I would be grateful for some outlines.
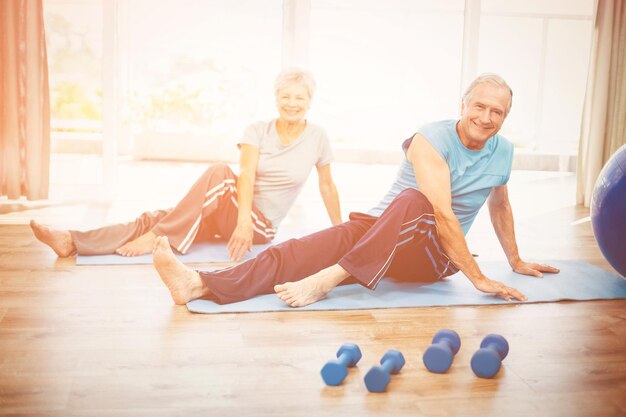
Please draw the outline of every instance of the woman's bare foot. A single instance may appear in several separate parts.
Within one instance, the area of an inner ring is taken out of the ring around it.
[[[67,257],[73,255],[76,251],[76,247],[68,230],[58,230],[39,224],[34,220],[30,220],[30,226],[36,238],[40,241],[48,246],[60,257]]]
[[[328,293],[344,280],[351,275],[339,265],[334,265],[322,270],[317,273],[299,281],[291,282],[274,286],[274,290],[279,298],[292,307],[302,307],[318,301],[326,297]]]
[[[163,281],[170,291],[175,304],[183,305],[192,300],[210,295],[208,288],[204,286],[198,272],[188,268],[176,258],[170,247],[167,237],[162,237],[157,237],[154,243],[153,260],[154,265]]]
[[[153,232],[149,232],[145,234],[132,241],[128,242],[115,250],[116,253],[123,256],[138,256],[150,253],[153,249],[156,237],[158,237]]]

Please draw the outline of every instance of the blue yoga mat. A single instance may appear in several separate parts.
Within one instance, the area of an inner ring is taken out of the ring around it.
[[[228,253],[226,242],[205,242],[201,243],[194,243],[184,256],[175,252],[178,259],[185,263],[218,263],[231,262]],[[140,256],[128,257],[115,254],[103,255],[84,256],[80,255],[76,257],[76,265],[123,265],[152,264],[152,254],[148,254]],[[305,231],[297,231],[293,230],[285,231],[280,230],[271,243],[260,245],[253,245],[250,251],[245,254],[243,261],[252,258],[262,251],[271,246],[291,238],[303,236],[309,233]]]
[[[382,280],[374,292],[356,284],[341,286],[334,289],[327,298],[311,305],[299,308],[289,307],[274,294],[262,295],[246,301],[224,305],[219,305],[209,300],[193,300],[187,304],[189,311],[196,313],[265,312],[272,311],[329,310],[345,310],[414,307],[462,305],[508,304],[505,300],[478,291],[461,272],[433,284],[396,283],[387,279]],[[560,274],[545,274],[542,279],[525,276],[513,273],[506,262],[485,262],[480,264],[482,270],[488,276],[516,288],[528,297],[527,303],[560,301],[565,300],[589,300],[626,298],[626,280],[618,276],[583,261],[553,261],[547,263],[561,269]]]

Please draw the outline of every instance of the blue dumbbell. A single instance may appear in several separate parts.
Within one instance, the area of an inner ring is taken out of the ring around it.
[[[432,343],[425,352],[423,356],[423,361],[426,367],[430,372],[439,373],[443,373],[447,372],[451,365],[454,357],[460,349],[461,343],[460,337],[454,330],[442,329],[435,334],[432,340]]]
[[[347,375],[347,368],[355,366],[362,356],[360,349],[356,344],[348,343],[344,343],[339,349],[336,354],[337,358],[329,361],[321,368],[321,375],[324,381],[328,385],[335,386],[341,384]]]
[[[475,352],[471,360],[471,365],[472,369],[476,375],[482,378],[490,378],[496,375],[500,369],[502,360],[508,355],[509,349],[508,343],[503,336],[495,334],[490,334],[485,337],[481,343],[480,349]]]
[[[384,392],[391,378],[390,375],[398,373],[405,364],[405,360],[401,352],[397,350],[389,350],[384,355],[380,361],[381,366],[373,366],[367,373],[364,378],[365,384],[369,392]]]

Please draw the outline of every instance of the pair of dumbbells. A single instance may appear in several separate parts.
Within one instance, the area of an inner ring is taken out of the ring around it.
[[[451,366],[454,357],[460,349],[461,343],[459,335],[453,330],[443,329],[436,333],[423,356],[423,362],[428,370],[435,373],[446,373]],[[471,366],[474,373],[481,378],[492,378],[498,373],[503,359],[509,354],[509,344],[503,336],[495,334],[489,334],[483,340],[479,348],[472,357]],[[369,392],[384,392],[391,379],[391,375],[399,373],[405,363],[405,358],[400,351],[392,349],[386,352],[380,360],[380,366],[373,366],[367,373],[363,379]],[[360,349],[356,344],[346,343],[341,346],[336,355],[337,359],[330,360],[323,367],[321,371],[322,378],[327,385],[335,386],[340,384],[346,378],[348,371],[347,369],[356,365],[362,356]]]
[[[490,334],[485,337],[481,343],[480,348],[472,355],[471,364],[472,369],[477,376],[484,378],[492,378],[497,374],[501,366],[502,360],[508,355],[509,347],[508,343],[503,336],[495,334]],[[447,372],[451,365],[454,357],[460,348],[461,344],[459,335],[453,330],[444,329],[437,332],[433,338],[431,346],[426,350],[423,356],[423,362],[428,370],[435,373],[443,373]]]
[[[405,363],[404,357],[400,351],[392,349],[386,352],[380,360],[380,366],[373,366],[364,377],[364,381],[367,389],[371,392],[384,392],[391,379],[391,375],[397,374],[401,370]],[[348,372],[347,368],[354,367],[362,357],[361,351],[356,344],[346,343],[341,346],[336,355],[337,359],[330,360],[322,367],[321,372],[322,378],[327,385],[335,386],[340,384],[346,377]]]

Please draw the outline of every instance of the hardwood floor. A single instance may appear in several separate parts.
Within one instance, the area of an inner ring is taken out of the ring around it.
[[[90,225],[129,217],[144,203],[145,189],[137,196],[130,192],[140,180],[127,181],[120,195],[137,197],[109,205],[77,201],[55,201],[37,204],[0,202],[4,210],[0,217],[0,416],[367,416],[626,416],[626,305],[624,300],[468,307],[411,308],[355,311],[195,315],[174,304],[151,266],[75,266],[73,259],[57,259],[53,252],[35,240],[26,223],[31,217],[60,226]],[[595,244],[585,209],[572,205],[573,176],[516,172],[510,183],[521,252],[530,259],[583,259],[611,270]],[[344,209],[366,209],[380,197],[395,174],[395,167],[338,166],[335,171]],[[484,334],[501,333],[509,340],[511,351],[496,379],[477,379],[468,365]],[[441,375],[427,373],[420,358],[439,328],[455,328],[463,343],[449,373]],[[325,387],[319,375],[320,368],[346,340],[359,344],[364,356],[340,387]],[[401,350],[408,361],[383,394],[369,394],[362,377],[389,347]],[[284,227],[292,227],[307,218],[310,227],[322,227],[326,221],[312,181]],[[479,260],[504,258],[486,218],[482,214],[468,239]],[[185,188],[175,181],[178,167],[169,167],[172,180],[162,189],[165,194]],[[130,174],[146,166],[124,167]],[[202,167],[182,167],[193,174]],[[356,177],[362,181],[350,187]],[[162,170],[161,165],[146,168]]]

